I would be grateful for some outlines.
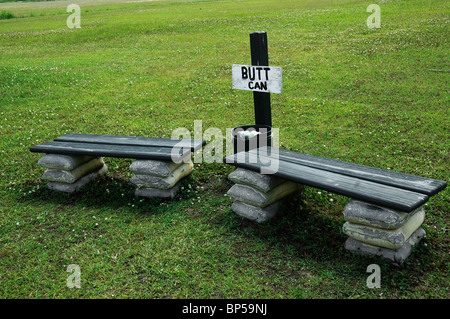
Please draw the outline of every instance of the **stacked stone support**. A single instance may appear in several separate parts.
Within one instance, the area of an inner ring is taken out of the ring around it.
[[[73,193],[78,191],[93,180],[107,173],[108,168],[101,157],[70,155],[47,154],[38,160],[38,165],[47,169],[46,170],[41,179],[48,181],[47,188],[55,190],[69,193]]]
[[[425,214],[424,205],[409,213],[402,212],[366,203],[361,201],[353,200],[347,204],[344,210],[344,216],[345,222],[343,226],[343,232],[349,236],[345,244],[346,249],[353,252],[368,255],[375,255],[380,256],[394,263],[401,264],[411,253],[412,247],[418,243],[425,235],[425,230],[421,227],[425,219]]]
[[[181,182],[183,179],[192,173],[194,166],[192,161],[177,163],[170,161],[146,160],[136,160],[130,165],[130,169],[134,174],[130,181],[133,184],[137,186],[135,193],[136,196],[150,198],[162,198],[173,199],[179,191]]]
[[[282,179],[271,175],[259,173],[241,168],[238,168],[227,177],[235,183],[226,194],[235,200],[231,207],[234,212],[241,216],[260,223],[267,221],[276,215],[280,208],[282,200],[287,196],[298,191],[300,186],[293,182]]]

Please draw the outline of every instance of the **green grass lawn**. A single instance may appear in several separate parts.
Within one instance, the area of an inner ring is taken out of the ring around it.
[[[402,267],[395,267],[379,259],[351,255],[344,248],[342,209],[350,199],[308,187],[268,223],[259,225],[241,218],[230,211],[231,201],[225,194],[231,185],[226,176],[234,169],[220,163],[196,163],[194,173],[183,182],[183,193],[173,201],[135,199],[128,167],[132,160],[105,158],[110,173],[73,196],[48,190],[37,162],[41,155],[29,152],[29,147],[70,132],[170,137],[173,129],[183,126],[193,131],[194,120],[203,120],[203,131],[212,126],[222,129],[253,123],[253,98],[251,92],[231,89],[231,64],[250,64],[249,32],[267,30],[270,65],[283,68],[283,94],[272,94],[272,124],[280,130],[280,148],[449,181],[449,6],[446,0],[373,1],[381,6],[381,29],[369,29],[366,24],[368,0],[324,1],[293,0],[189,1],[103,1],[81,1],[81,29],[70,29],[66,26],[68,1],[0,3],[4,18],[0,22],[0,298],[449,298],[449,213],[450,195],[448,188],[427,202],[426,236]],[[367,265],[378,264],[381,268],[381,289],[367,289]],[[66,285],[69,264],[79,264],[81,271],[81,289],[69,289]]]

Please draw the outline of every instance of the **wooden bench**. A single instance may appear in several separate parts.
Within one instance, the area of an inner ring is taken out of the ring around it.
[[[411,253],[411,247],[425,235],[420,226],[424,218],[424,204],[434,195],[446,188],[447,183],[443,181],[357,164],[280,149],[276,149],[269,147],[263,147],[245,152],[240,152],[223,158],[224,163],[243,169],[258,173],[263,169],[273,166],[270,176],[331,192],[349,197],[353,199],[344,209],[344,217],[346,221],[343,228],[344,233],[350,236],[346,243],[346,249],[367,254],[377,254],[397,262],[401,262]],[[390,243],[389,239],[395,237],[396,243]]]
[[[446,187],[446,182],[388,170],[300,153],[278,149],[278,170],[273,175],[305,185],[339,194],[373,204],[406,212],[411,212],[428,201],[430,196],[435,195]],[[224,158],[224,163],[248,169],[259,173],[263,167],[268,167],[267,162],[277,160],[276,156],[269,156],[275,154],[270,146],[267,150],[263,148],[235,154]]]
[[[167,138],[155,138],[135,136],[101,135],[97,134],[68,133],[51,141],[30,147],[31,152],[52,154],[79,155],[110,157],[140,159],[147,159],[169,161],[178,160],[199,149],[207,143],[203,140],[174,140]],[[172,149],[176,146],[181,147],[176,154],[172,154]]]
[[[168,172],[172,174],[178,166],[169,164],[176,162],[177,163],[190,156],[191,152],[198,150],[207,143],[203,140],[196,140],[182,139],[174,140],[167,138],[157,138],[134,136],[102,135],[95,134],[69,133],[50,141],[30,147],[30,152],[71,156],[78,159],[77,163],[78,172],[80,171],[81,161],[80,157],[84,157],[88,159],[108,157],[125,158],[148,161],[158,161],[166,165]],[[173,197],[176,192],[172,189],[173,183],[179,182],[172,176],[154,175],[152,170],[150,169],[148,177],[144,176],[156,185],[162,185],[160,190],[153,190],[150,194],[162,194],[162,197]],[[78,187],[68,187],[68,185],[59,185],[60,181],[56,179],[52,181],[49,185],[56,189],[62,190],[66,189],[70,192],[80,189]],[[70,173],[61,168],[56,168],[57,172],[52,172],[56,169],[51,166],[47,166],[48,170],[58,177],[65,173]],[[84,169],[84,182],[93,178],[87,178],[92,171],[91,169]],[[184,171],[179,176],[185,177],[189,172]],[[73,179],[79,180],[78,176]],[[166,181],[171,178],[170,183]],[[82,187],[86,184],[82,182]]]

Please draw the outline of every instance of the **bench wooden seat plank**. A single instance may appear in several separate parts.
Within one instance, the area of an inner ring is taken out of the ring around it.
[[[69,155],[84,155],[110,157],[141,159],[150,159],[166,161],[178,161],[191,153],[190,148],[182,148],[176,149],[176,156],[172,157],[172,148],[166,147],[143,146],[135,145],[119,145],[107,144],[85,143],[70,142],[50,141],[29,148],[31,152],[56,154]]]
[[[341,174],[379,183],[409,190],[415,192],[421,193],[432,196],[446,188],[447,183],[443,181],[387,170],[358,164],[320,157],[281,149],[278,149],[279,153],[279,160],[286,161]],[[271,154],[272,151],[270,147],[266,150],[261,147],[261,154]],[[257,150],[251,150],[250,153],[255,153]]]
[[[91,143],[98,144],[128,145],[133,146],[141,146],[164,147],[169,147],[171,148],[175,146],[179,147],[188,148],[195,152],[207,143],[203,140],[198,140],[182,139],[174,140],[167,138],[159,138],[136,136],[129,136],[107,135],[76,133],[69,133],[55,139],[54,141],[69,142]]]
[[[377,205],[394,209],[406,212],[410,212],[427,202],[429,198],[427,195],[374,182],[358,178],[295,163],[284,161],[279,161],[278,169],[273,175],[308,186],[328,191]],[[261,173],[261,167],[267,166],[271,159],[262,155],[258,158],[254,152],[246,153],[246,160],[237,157],[237,154],[231,155],[224,158],[225,163],[251,170]]]

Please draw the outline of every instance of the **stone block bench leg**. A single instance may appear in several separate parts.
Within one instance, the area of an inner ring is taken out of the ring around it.
[[[154,198],[162,198],[173,199],[179,191],[181,182],[184,178],[191,174],[194,168],[194,164],[190,161],[186,163],[182,162],[178,164],[170,161],[148,160],[135,160],[130,166],[130,170],[134,174],[130,181],[133,185],[138,186],[134,194],[139,197]]]
[[[226,194],[235,200],[230,208],[237,214],[248,219],[261,223],[266,221],[272,218],[276,215],[280,208],[282,200],[287,196],[297,192],[300,188],[298,184],[293,182],[282,179],[271,175],[263,174],[241,168],[237,168],[235,171],[229,174],[228,178],[235,183]]]
[[[413,247],[425,236],[425,231],[421,226],[425,219],[425,214],[424,205],[409,213],[402,212],[370,204],[361,201],[353,200],[344,207],[344,216],[345,222],[343,226],[343,232],[349,236],[345,244],[345,248],[349,251],[365,255],[377,255],[398,264],[403,263],[410,255]]]
[[[48,181],[47,187],[50,189],[69,193],[73,193],[78,191],[90,182],[107,173],[107,167],[102,157],[85,156],[52,154],[46,154],[38,160],[38,165],[47,169],[46,170],[41,179]]]

